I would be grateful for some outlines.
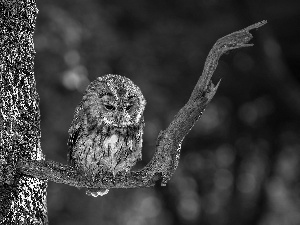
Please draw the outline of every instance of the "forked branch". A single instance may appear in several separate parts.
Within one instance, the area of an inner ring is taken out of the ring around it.
[[[108,189],[113,188],[125,188],[146,187],[153,186],[157,180],[161,180],[161,184],[164,185],[168,182],[175,171],[179,162],[181,145],[184,138],[188,133],[196,122],[201,116],[204,110],[215,94],[218,88],[220,81],[215,86],[211,80],[213,74],[217,66],[220,56],[226,52],[233,49],[252,46],[254,45],[248,42],[253,38],[249,31],[260,27],[268,22],[264,20],[219,39],[214,45],[209,53],[205,63],[203,72],[198,81],[192,93],[190,98],[183,108],[178,112],[174,119],[166,130],[160,132],[157,141],[156,151],[151,161],[142,169],[138,171],[133,171],[127,174],[118,173],[115,177],[110,173],[100,175],[93,181],[88,180],[81,174],[72,167],[51,161],[19,161],[18,166],[19,172],[31,176],[42,179],[47,179],[54,182],[67,184],[76,187],[94,189],[104,188]]]

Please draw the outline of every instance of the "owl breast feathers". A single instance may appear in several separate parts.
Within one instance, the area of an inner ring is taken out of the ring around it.
[[[98,78],[87,87],[82,100],[75,110],[74,117],[69,130],[69,138],[68,142],[69,150],[69,154],[68,158],[71,165],[93,180],[100,174],[111,173],[115,176],[119,172],[123,172],[127,173],[136,162],[141,159],[142,139],[144,124],[143,113],[146,102],[140,90],[130,79],[117,75],[113,75],[109,74]]]

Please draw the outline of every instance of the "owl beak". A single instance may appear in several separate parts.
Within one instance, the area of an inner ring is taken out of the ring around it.
[[[116,122],[115,125],[116,123],[116,127],[127,127],[130,123],[128,116],[125,112],[119,112],[115,114],[118,114],[114,116],[116,117],[114,117]]]
[[[123,113],[124,111],[125,113],[125,107],[122,105],[118,106],[117,109],[118,111]]]

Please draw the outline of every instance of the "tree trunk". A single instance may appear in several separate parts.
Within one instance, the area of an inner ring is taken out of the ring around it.
[[[46,191],[47,183],[36,178],[22,175],[15,169],[17,162],[21,158],[27,160],[43,160],[43,155],[41,149],[40,138],[41,134],[40,127],[40,123],[39,98],[37,93],[34,75],[33,71],[34,67],[34,53],[33,36],[37,11],[35,0],[20,0],[16,1],[12,0],[0,0],[0,65],[0,224],[48,224],[46,201]]]

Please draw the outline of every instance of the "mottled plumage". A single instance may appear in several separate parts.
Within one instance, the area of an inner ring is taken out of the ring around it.
[[[141,91],[130,79],[117,75],[110,74],[98,78],[87,87],[82,100],[75,110],[74,118],[70,127],[68,144],[69,148],[69,164],[80,171],[91,180],[95,180],[100,175],[106,173],[112,173],[114,177],[118,172],[123,172],[127,173],[136,162],[141,159],[142,137],[144,125],[143,113],[146,103]],[[95,193],[90,192],[88,193],[94,196],[106,194],[108,190]]]

